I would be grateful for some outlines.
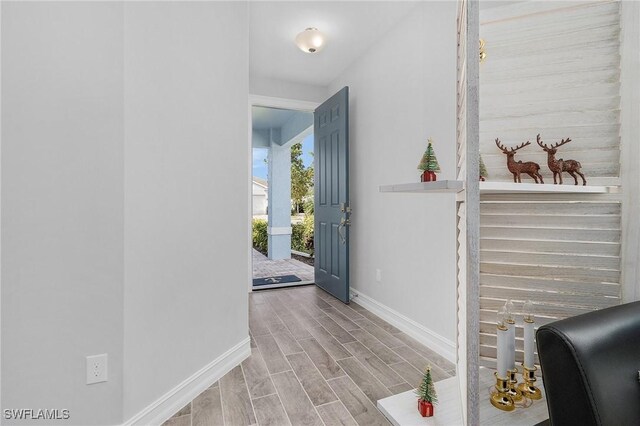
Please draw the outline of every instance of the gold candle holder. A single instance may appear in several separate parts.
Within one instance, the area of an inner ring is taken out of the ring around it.
[[[513,370],[508,370],[508,387],[507,394],[512,398],[515,403],[520,403],[523,399],[523,393],[519,389],[517,380],[516,375],[518,371],[515,367]]]
[[[499,377],[497,373],[494,373],[496,378],[496,383],[495,388],[496,392],[493,392],[490,397],[490,401],[493,406],[501,410],[506,411],[513,411],[515,408],[514,399],[508,394],[509,388],[509,379]]]
[[[523,378],[524,382],[518,385],[518,389],[521,393],[521,394],[533,400],[540,400],[542,397],[541,390],[534,385],[536,378],[535,373],[538,369],[534,366],[531,370],[523,365]]]

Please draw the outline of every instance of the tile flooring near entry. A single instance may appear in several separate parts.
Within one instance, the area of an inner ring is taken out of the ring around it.
[[[258,278],[278,276],[289,275],[297,275],[302,281],[313,282],[314,278],[314,267],[292,258],[291,259],[271,260],[266,256],[253,248],[252,255],[253,278]]]
[[[355,303],[346,306],[315,286],[293,288],[250,293],[250,327],[252,355],[166,422],[165,426],[236,425],[389,425],[387,421],[376,407],[377,400],[415,388],[421,380],[423,369],[428,365],[432,366],[434,381],[453,376],[455,366],[437,354]]]

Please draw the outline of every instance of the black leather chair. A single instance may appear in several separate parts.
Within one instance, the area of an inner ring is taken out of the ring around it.
[[[585,314],[548,324],[539,328],[536,334],[538,350],[551,424],[555,426],[576,425],[583,426],[596,425],[613,426],[640,425],[640,302],[634,302]]]

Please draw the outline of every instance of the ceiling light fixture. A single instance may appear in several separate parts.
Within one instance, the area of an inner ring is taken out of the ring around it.
[[[322,50],[325,44],[325,35],[316,28],[311,27],[307,28],[296,36],[295,41],[298,47],[303,51],[309,53],[316,53]]]

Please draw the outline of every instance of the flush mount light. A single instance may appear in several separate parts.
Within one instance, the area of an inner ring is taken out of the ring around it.
[[[307,28],[296,36],[295,41],[298,47],[303,51],[309,53],[316,53],[322,50],[325,44],[325,39],[324,35],[316,28],[310,27],[312,28]]]

